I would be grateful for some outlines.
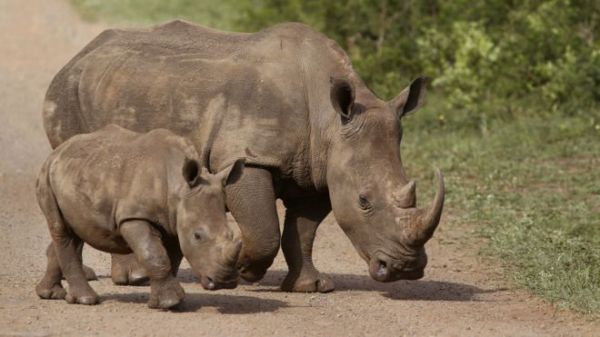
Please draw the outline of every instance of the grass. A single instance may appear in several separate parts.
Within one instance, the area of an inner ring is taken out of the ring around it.
[[[410,171],[426,180],[431,164],[441,167],[447,179],[448,198],[446,207],[454,214],[449,219],[448,228],[465,223],[475,225],[481,235],[490,240],[485,252],[502,257],[507,275],[526,288],[561,307],[587,313],[600,313],[600,133],[597,118],[567,117],[527,118],[489,125],[484,137],[480,131],[436,126],[429,130],[421,128],[415,132],[407,132],[403,144],[403,157]],[[410,130],[411,120],[405,122],[405,130]]]
[[[553,116],[521,118],[511,121],[489,121],[477,128],[466,127],[458,121],[464,113],[439,110],[433,99],[426,108],[405,121],[405,134],[402,147],[404,161],[410,173],[421,182],[430,179],[432,166],[439,166],[446,175],[447,195],[446,210],[453,214],[446,226],[451,227],[466,223],[476,226],[480,235],[489,239],[485,252],[500,257],[504,262],[508,276],[534,293],[562,307],[586,313],[600,314],[600,112],[576,117]],[[118,22],[155,23],[178,17],[222,29],[230,29],[240,14],[235,2],[206,0],[177,0],[171,1],[149,0],[71,0],[86,19]],[[430,188],[424,188],[424,197],[429,198]]]

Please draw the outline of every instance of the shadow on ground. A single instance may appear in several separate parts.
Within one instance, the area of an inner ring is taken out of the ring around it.
[[[288,303],[278,300],[268,299],[230,294],[224,293],[186,293],[184,301],[173,311],[180,312],[193,312],[198,310],[203,307],[215,307],[221,314],[245,314],[265,312],[273,312],[284,307],[288,307]],[[128,303],[138,303],[145,306],[149,297],[148,293],[144,294],[134,293],[109,293],[107,294],[101,294],[102,302],[111,300]]]
[[[380,283],[373,280],[368,276],[364,275],[346,274],[333,273],[328,275],[335,281],[336,291],[369,291],[380,292],[382,296],[392,299],[401,300],[428,301],[482,301],[477,296],[481,294],[500,292],[509,290],[505,288],[487,289],[482,289],[474,285],[452,282],[429,280],[407,281],[400,281],[388,283]],[[279,286],[287,273],[286,271],[278,270],[270,270],[258,284],[256,288],[250,290],[256,292],[280,292]],[[183,282],[196,282],[190,269],[181,269],[178,274],[178,278]]]

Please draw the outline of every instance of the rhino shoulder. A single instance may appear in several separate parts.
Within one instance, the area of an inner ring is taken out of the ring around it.
[[[194,159],[198,158],[198,153],[193,143],[189,139],[179,135],[167,129],[159,128],[150,131],[142,136],[144,138],[147,145],[156,148],[162,148],[168,151],[176,150],[182,153],[185,157]]]

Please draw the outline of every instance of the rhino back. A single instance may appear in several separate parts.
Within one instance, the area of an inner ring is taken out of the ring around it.
[[[169,200],[176,197],[180,171],[170,167],[170,158],[179,158],[182,164],[187,151],[191,157],[195,153],[184,147],[179,140],[172,141],[168,139],[173,134],[165,130],[156,130],[148,134],[139,134],[111,125],[93,133],[75,136],[63,144],[55,151],[49,172],[49,180],[64,218],[74,229],[96,227],[108,232],[113,231],[122,221],[133,218],[147,219],[155,223],[169,224],[173,215],[169,211]]]

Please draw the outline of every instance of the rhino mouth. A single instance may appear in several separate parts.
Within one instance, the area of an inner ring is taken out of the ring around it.
[[[416,280],[422,278],[424,275],[424,270],[427,263],[426,255],[417,257],[415,260],[405,261],[396,260],[384,255],[378,255],[378,256],[371,258],[368,263],[370,276],[375,280],[381,282],[391,282],[399,280]]]

